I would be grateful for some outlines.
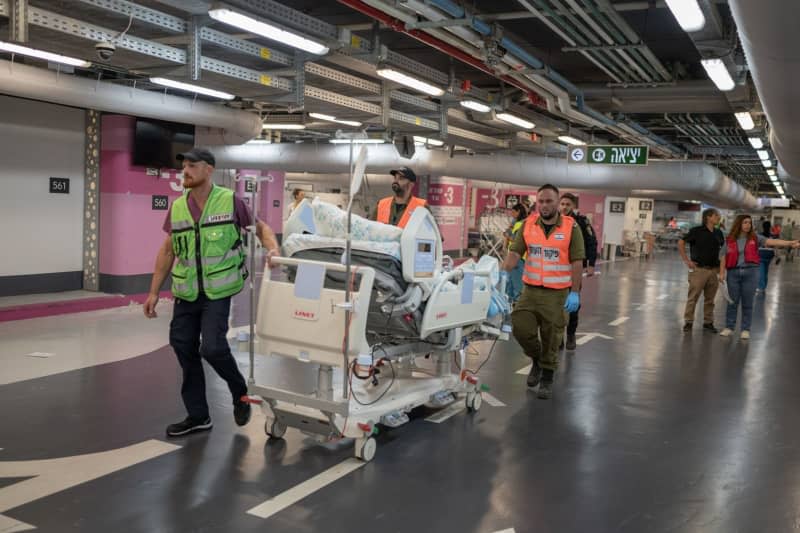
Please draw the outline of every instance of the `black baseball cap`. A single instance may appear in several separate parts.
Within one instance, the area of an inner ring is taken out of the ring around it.
[[[178,154],[175,158],[179,161],[188,160],[192,162],[196,162],[203,161],[212,166],[216,166],[215,157],[208,149],[196,147],[186,152]]]
[[[390,170],[390,174],[394,176],[399,173],[403,174],[403,176],[410,181],[415,182],[417,181],[417,177],[413,170],[408,167],[404,167],[397,170]]]

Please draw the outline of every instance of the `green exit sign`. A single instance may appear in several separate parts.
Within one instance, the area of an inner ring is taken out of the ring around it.
[[[629,145],[623,146],[611,146],[591,145],[589,146],[577,146],[570,149],[569,157],[572,162],[594,164],[617,165],[647,165],[648,161],[649,149],[647,146],[633,146]]]

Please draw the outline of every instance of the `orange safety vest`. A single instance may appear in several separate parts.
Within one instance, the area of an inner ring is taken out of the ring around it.
[[[572,232],[576,221],[571,217],[562,215],[560,225],[552,230],[548,239],[545,235],[544,229],[537,222],[539,218],[539,214],[534,214],[526,221],[524,229],[524,236],[527,249],[527,258],[524,266],[523,281],[528,285],[556,289],[568,288],[572,286],[572,267],[569,254]]]
[[[425,200],[414,196],[412,196],[409,201],[402,216],[397,224],[397,227],[404,228],[408,222],[414,210],[420,207],[425,207],[427,204]],[[377,221],[386,224],[390,223],[392,203],[394,202],[394,197],[387,197],[380,200],[378,204],[377,217]]]

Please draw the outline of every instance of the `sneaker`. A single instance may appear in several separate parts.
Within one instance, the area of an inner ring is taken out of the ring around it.
[[[238,426],[242,426],[246,425],[249,421],[251,417],[252,411],[250,403],[245,402],[238,400],[234,404],[234,417],[235,421]]]
[[[544,369],[542,371],[542,377],[537,392],[537,398],[542,399],[548,399],[552,398],[552,394],[553,376],[554,372],[552,370]]]
[[[532,388],[537,386],[540,381],[542,370],[537,361],[533,360],[532,366],[527,378],[527,386]]]
[[[750,339],[750,334],[748,330],[743,330],[741,333],[740,337],[742,340],[746,340]]]
[[[192,432],[210,430],[212,427],[212,423],[210,418],[200,421],[188,417],[180,422],[169,425],[166,430],[167,436],[174,437],[184,435]]]
[[[733,332],[734,331],[730,328],[725,327],[727,328],[723,329],[720,333],[720,336],[727,337],[731,336],[731,335]]]
[[[716,327],[711,323],[709,323],[703,325],[703,329],[712,333],[718,333],[718,331]]]
[[[683,331],[685,332],[689,332],[691,331],[693,327],[693,323],[691,322],[686,322],[683,327]]]
[[[566,349],[569,351],[574,351],[577,347],[575,335],[569,335],[567,336],[566,345]]]

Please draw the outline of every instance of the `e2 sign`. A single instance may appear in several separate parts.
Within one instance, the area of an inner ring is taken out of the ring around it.
[[[50,177],[49,182],[49,193],[69,194],[69,186],[70,182],[69,178]]]

